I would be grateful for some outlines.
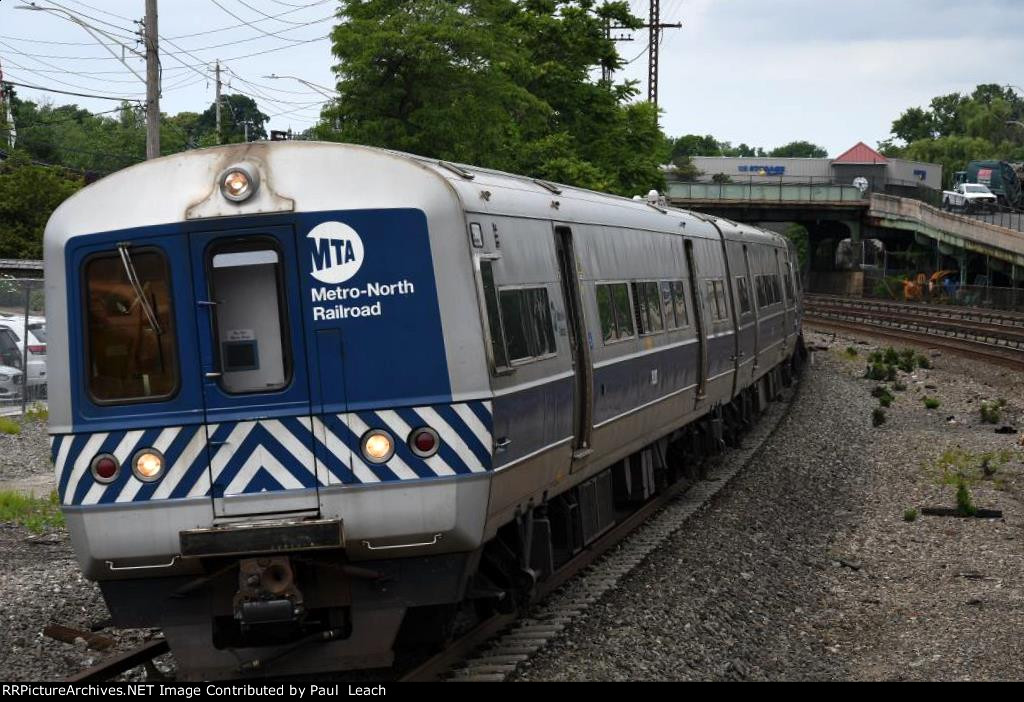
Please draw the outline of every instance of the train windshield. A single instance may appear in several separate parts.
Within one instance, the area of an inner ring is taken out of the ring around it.
[[[94,400],[105,403],[166,399],[175,393],[178,382],[178,363],[168,267],[165,255],[156,249],[147,248],[131,251],[132,273],[137,280],[130,280],[120,252],[98,255],[87,260],[84,270],[86,297],[87,354],[89,366],[88,388]]]

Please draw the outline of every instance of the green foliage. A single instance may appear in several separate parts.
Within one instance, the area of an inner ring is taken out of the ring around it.
[[[923,369],[930,369],[932,366],[930,359],[926,356],[922,354],[917,354],[915,358],[918,366]]]
[[[604,31],[605,22],[638,29],[644,22],[630,14],[628,3],[619,1],[597,5],[594,1],[430,0],[403,3],[397,0],[342,0],[339,15],[341,21],[332,34],[340,98],[323,112],[323,121],[314,131],[318,138],[387,147],[442,159],[485,166],[630,196],[665,187],[661,164],[669,161],[671,146],[657,125],[657,109],[648,103],[629,102],[639,93],[634,83],[610,84],[592,77],[594,66],[622,67],[622,60]]]
[[[980,404],[980,414],[982,423],[998,424],[1002,420],[1001,407],[997,402],[982,401]]]
[[[872,412],[872,423],[873,427],[878,427],[885,423],[887,418],[886,415],[885,410],[880,407],[875,407]]]
[[[0,523],[14,523],[25,527],[34,533],[41,533],[45,531],[64,526],[64,521],[56,491],[52,492],[49,497],[45,499],[27,496],[11,491],[0,491]]]
[[[805,226],[796,223],[792,223],[787,227],[783,234],[794,246],[796,250],[800,269],[803,270],[807,267],[809,258],[809,233]]]
[[[39,402],[35,402],[27,407],[24,416],[27,421],[42,422],[48,421],[48,410],[47,406]]]
[[[904,510],[903,516],[903,520],[907,522],[913,522],[917,519],[918,515],[918,510],[912,507]]]
[[[853,358],[857,357],[859,353],[857,348],[853,346],[849,346],[845,349],[845,353],[848,357]]]
[[[903,381],[898,380],[893,383],[893,390],[901,392],[907,390],[907,386]]]
[[[79,189],[83,184],[82,178],[62,169],[33,164],[23,153],[15,151],[10,158],[0,163],[0,258],[42,258],[42,237],[46,222],[53,211],[61,202]]]
[[[882,381],[890,380],[890,372],[892,368],[886,364],[881,362],[874,362],[868,364],[865,376],[868,379]]]
[[[956,495],[957,508],[960,513],[967,516],[973,516],[978,511],[973,502],[972,497],[966,480],[962,479],[958,483]]]
[[[930,397],[925,395],[922,399],[925,407],[930,410],[936,409],[940,407],[941,403],[937,398]]]
[[[826,149],[808,141],[801,140],[791,142],[782,146],[772,149],[767,156],[778,157],[809,158],[826,158],[828,154]]]
[[[981,84],[969,95],[955,93],[934,97],[927,108],[912,107],[903,112],[892,124],[892,139],[882,142],[880,146],[886,155],[943,164],[944,184],[949,185],[953,173],[964,169],[969,161],[986,159],[1017,160],[1024,158],[1024,129],[1009,123],[1012,120],[1024,121],[1024,100],[1013,89],[995,84]]]
[[[252,98],[239,94],[227,94],[221,96],[221,143],[241,143],[245,141],[245,123],[249,124],[249,141],[268,138],[265,126],[270,117],[259,111],[257,103]],[[201,142],[209,141],[211,145],[216,143],[216,104],[212,103],[202,115],[191,116],[195,113],[182,113],[176,118],[184,130],[198,136]]]
[[[0,417],[0,433],[10,435],[16,435],[21,433],[21,427],[19,423],[6,417]]]

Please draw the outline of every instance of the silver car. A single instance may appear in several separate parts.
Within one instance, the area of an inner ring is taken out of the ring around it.
[[[0,365],[0,401],[9,400],[13,400],[21,398],[24,379],[23,373],[16,368],[4,365]]]

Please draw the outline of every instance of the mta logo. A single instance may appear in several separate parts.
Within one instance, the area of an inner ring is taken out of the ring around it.
[[[320,282],[331,284],[338,284],[346,281],[356,275],[361,267],[364,257],[363,243],[358,233],[348,225],[335,221],[320,223],[308,234],[311,252],[311,275]]]

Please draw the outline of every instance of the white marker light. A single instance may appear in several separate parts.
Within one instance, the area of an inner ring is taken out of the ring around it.
[[[247,200],[259,189],[259,176],[257,171],[245,165],[234,165],[224,170],[219,177],[220,190],[225,198],[234,202],[241,202]]]
[[[152,482],[158,479],[162,475],[164,467],[164,459],[162,454],[155,449],[150,448],[137,451],[132,459],[132,468],[134,476],[143,482]]]
[[[362,453],[367,460],[375,464],[379,464],[384,463],[391,458],[394,453],[394,443],[390,435],[386,432],[382,430],[372,430],[366,433],[361,442]]]

